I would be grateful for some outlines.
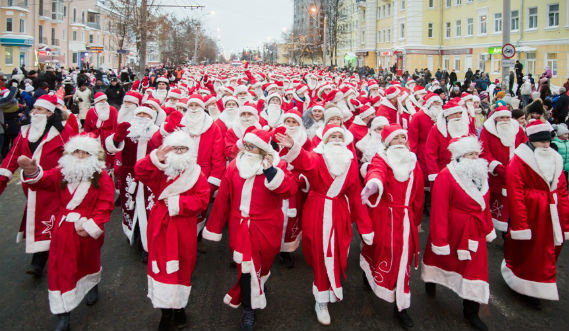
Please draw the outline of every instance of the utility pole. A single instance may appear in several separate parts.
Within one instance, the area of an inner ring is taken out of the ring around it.
[[[502,18],[503,16],[502,27],[502,45],[509,44],[510,42],[510,15],[511,7],[510,0],[503,0],[503,11]],[[507,91],[509,88],[509,76],[510,66],[502,66],[502,80],[501,78],[502,86],[502,91]],[[507,58],[502,53],[502,60]]]
[[[198,40],[200,25],[201,24],[197,23],[196,27],[194,45],[194,49],[193,60],[192,58],[193,65],[195,65],[197,64],[198,56],[197,54],[198,50]]]
[[[147,22],[148,8],[147,0],[142,0],[140,11],[140,16],[141,24],[140,26],[141,30],[140,34],[141,34],[140,42],[139,55],[139,74],[141,77],[145,74],[146,62],[147,40]]]

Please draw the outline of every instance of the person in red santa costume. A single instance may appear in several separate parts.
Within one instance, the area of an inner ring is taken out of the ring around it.
[[[355,145],[361,156],[359,160],[360,162],[360,173],[363,179],[366,177],[367,169],[374,156],[379,153],[379,154],[384,153],[385,147],[383,144],[381,135],[384,128],[389,125],[388,120],[382,116],[376,116],[371,122],[368,133]]]
[[[475,132],[470,130],[469,119],[465,109],[458,104],[455,100],[451,100],[444,105],[442,112],[438,114],[436,124],[430,130],[425,147],[425,159],[428,182],[432,183],[439,171],[443,169],[451,160],[451,154],[448,148],[450,140],[471,134],[475,134]]]
[[[379,105],[376,109],[376,116],[382,116],[387,118],[390,124],[399,123],[398,97],[400,94],[400,89],[394,86],[389,86],[385,91],[385,97],[382,97]]]
[[[173,88],[168,91],[166,101],[163,106],[163,107],[168,108],[175,108],[178,102],[182,97],[182,91],[177,88]]]
[[[168,90],[169,82],[168,78],[162,76],[156,79],[156,90],[152,92],[152,96],[157,99],[159,100],[160,105],[164,104],[166,100],[166,98],[168,94]]]
[[[550,147],[552,127],[548,124],[537,120],[527,125],[528,142],[518,146],[507,168],[506,184],[510,214],[510,220],[504,244],[504,259],[501,266],[502,277],[511,289],[527,297],[530,302],[540,308],[540,299],[559,300],[556,279],[556,265],[564,240],[569,240],[569,200],[566,181],[563,171],[563,161],[561,156]]]
[[[128,122],[134,119],[135,115],[134,114],[135,109],[140,105],[143,96],[139,93],[131,90],[126,93],[123,99],[123,102],[118,112],[117,123],[119,124],[124,122]]]
[[[373,244],[369,246],[363,246],[360,257],[360,266],[364,272],[364,282],[370,286],[376,296],[390,303],[396,302],[395,311],[402,327],[406,329],[415,326],[407,312],[411,301],[409,284],[410,274],[410,267],[415,258],[415,266],[418,267],[419,244],[418,229],[421,223],[423,204],[423,175],[414,153],[410,151],[407,145],[407,132],[398,124],[391,124],[383,129],[381,135],[386,148],[385,153],[375,155],[367,169],[365,180],[366,184],[361,194],[363,203],[367,204],[371,207],[370,214],[375,235]],[[371,202],[375,198],[375,203]]]
[[[266,104],[264,108],[260,113],[260,116],[263,121],[263,129],[267,130],[271,130],[283,124],[283,116],[284,112],[282,108],[282,99],[280,95],[276,93],[267,96],[266,100]]]
[[[233,128],[227,130],[224,140],[224,155],[227,160],[233,160],[243,148],[242,139],[246,130],[250,127],[254,127],[261,130],[261,126],[259,123],[259,116],[254,104],[247,102],[246,104],[238,109],[239,117],[239,121],[238,125],[234,125]]]
[[[154,307],[163,310],[159,325],[159,331],[167,331],[172,321],[177,328],[183,328],[187,322],[185,311],[192,286],[191,277],[197,260],[197,217],[207,209],[210,196],[210,185],[196,160],[195,153],[191,150],[195,147],[189,136],[184,131],[177,131],[165,137],[163,145],[136,163],[135,167],[136,179],[148,186],[157,197],[148,219],[148,262],[147,267],[148,295]]]
[[[415,106],[411,100],[410,93],[407,89],[401,88],[402,92],[400,94],[397,98],[398,118],[397,116],[398,122],[404,129],[407,129],[412,118],[416,114],[417,110]]]
[[[359,114],[355,116],[353,121],[349,128],[349,132],[350,131],[354,137],[354,143],[357,144],[368,132],[368,125],[371,120],[376,116],[374,108],[367,105],[363,105],[359,110]]]
[[[453,159],[436,177],[432,190],[432,202],[430,218],[430,231],[423,259],[421,277],[426,282],[427,295],[436,296],[436,283],[450,289],[463,299],[463,310],[464,316],[472,326],[481,331],[488,329],[484,322],[480,320],[478,313],[480,304],[487,304],[489,299],[488,263],[486,242],[492,241],[496,236],[491,220],[488,178],[488,162],[479,156],[483,150],[475,135],[453,139],[449,147]]]
[[[284,149],[281,153],[285,155],[282,158],[307,177],[310,187],[303,211],[302,220],[302,247],[306,261],[312,267],[314,276],[313,293],[316,302],[315,311],[320,324],[329,325],[331,321],[328,309],[328,302],[334,303],[343,299],[343,290],[340,277],[345,275],[348,251],[352,236],[352,221],[356,222],[364,242],[370,246],[373,241],[373,230],[367,209],[361,202],[361,187],[357,163],[353,161],[354,153],[347,148],[346,136],[348,131],[335,124],[328,124],[324,130],[322,142],[311,152],[305,150],[288,135],[276,134],[276,138]]]
[[[514,154],[514,150],[521,144],[527,141],[527,137],[523,129],[516,120],[512,119],[512,114],[508,107],[502,106],[498,106],[495,110],[483,124],[483,128],[480,134],[480,142],[482,143],[483,149],[481,156],[489,162],[489,171],[491,175],[489,178],[490,192],[490,208],[495,229],[501,231],[506,232],[508,227],[509,211],[507,202],[506,181],[506,169],[510,161]]]
[[[37,99],[31,113],[31,124],[21,126],[20,132],[14,141],[12,148],[3,160],[0,169],[0,195],[4,190],[13,174],[19,167],[17,161],[18,157],[23,155],[33,159],[42,167],[46,169],[56,168],[59,159],[63,153],[65,144],[73,134],[72,127],[62,125],[60,110],[56,109],[57,100],[56,96],[44,95]],[[25,272],[37,276],[41,276],[48,258],[52,230],[56,223],[55,218],[60,208],[57,203],[44,203],[48,201],[57,201],[58,197],[56,193],[42,189],[34,189],[24,182],[22,188],[27,199],[23,216],[17,237],[17,242],[25,241],[25,251],[29,254],[33,254],[31,267]]]
[[[341,126],[344,130],[343,137],[347,147],[353,152],[355,157],[354,137],[352,133],[348,130],[347,130],[343,124],[343,120],[342,113],[340,109],[333,105],[329,104],[325,109],[324,114],[324,125],[315,131],[315,135],[312,139],[311,143],[314,148],[318,146],[321,143],[325,127],[331,124]]]
[[[107,102],[107,95],[101,92],[97,92],[94,97],[94,107],[88,110],[83,128],[84,132],[93,133],[96,137],[100,139],[102,145],[106,153],[105,163],[106,162],[107,169],[111,169],[113,165],[113,156],[105,148],[105,142],[108,136],[115,132],[117,124],[118,111]]]
[[[58,161],[59,167],[45,168],[38,164],[37,160],[21,155],[18,159],[18,163],[23,170],[21,177],[22,182],[34,189],[52,192],[56,195],[51,201],[59,207],[53,226],[48,265],[48,292],[50,311],[59,317],[55,331],[69,331],[70,312],[76,308],[85,297],[87,306],[95,304],[98,299],[98,285],[101,279],[101,264],[100,253],[104,240],[104,224],[108,222],[114,207],[114,187],[112,179],[105,170],[104,153],[98,140],[92,134],[84,134],[70,139],[65,145],[65,153]]]
[[[106,150],[113,155],[120,155],[121,162],[119,166],[115,168],[115,175],[119,191],[120,204],[122,212],[122,228],[131,245],[136,242],[141,248],[143,262],[146,262],[148,249],[147,242],[147,233],[148,215],[154,204],[155,196],[149,188],[135,179],[135,164],[160,145],[151,138],[160,129],[154,123],[157,113],[149,107],[142,106],[135,109],[133,119],[129,121],[118,124],[116,132],[110,135],[105,142]],[[137,227],[139,236],[135,236]]]
[[[220,241],[225,223],[229,222],[229,246],[233,253],[233,260],[238,266],[238,280],[225,296],[224,302],[235,309],[243,304],[243,312],[241,322],[241,330],[252,330],[255,322],[255,310],[265,308],[267,303],[265,295],[265,283],[270,275],[270,269],[275,257],[279,253],[283,229],[282,201],[295,194],[297,186],[293,177],[286,167],[286,163],[279,159],[271,144],[270,133],[250,126],[243,138],[243,148],[229,165],[223,178],[209,218],[203,233],[204,240]]]
[[[303,125],[307,132],[308,138],[312,140],[316,134],[317,131],[322,130],[325,125],[324,122],[324,113],[325,109],[323,104],[317,103],[308,108],[303,114]]]
[[[215,119],[215,125],[220,129],[222,137],[225,137],[228,129],[230,129],[239,124],[239,107],[237,99],[233,96],[225,96],[223,99],[223,104],[224,108],[216,121]]]

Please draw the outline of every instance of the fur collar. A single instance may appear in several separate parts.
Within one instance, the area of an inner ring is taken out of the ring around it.
[[[394,110],[397,112],[399,112],[398,111],[397,107],[393,106],[393,104],[385,97],[383,98],[382,98],[380,102],[380,106],[382,105]]]
[[[456,165],[456,161],[452,161],[446,166],[454,179],[467,195],[480,205],[482,210],[485,210],[487,206],[486,207],[484,196],[488,191],[489,189],[488,181],[485,181],[481,190],[478,190],[474,183],[471,181],[465,181],[457,174],[455,169]]]
[[[562,172],[563,168],[563,160],[561,156],[557,153],[554,154],[556,155],[555,162],[555,170],[552,183],[550,185],[541,173],[536,162],[534,152],[527,144],[524,143],[519,145],[516,149],[514,153],[537,174],[547,184],[551,191],[556,190],[559,182],[559,178]]]
[[[190,190],[194,186],[198,179],[201,173],[201,167],[197,164],[195,164],[190,171],[185,171],[172,182],[167,186],[163,190],[158,199],[161,200],[174,196],[179,195]]]

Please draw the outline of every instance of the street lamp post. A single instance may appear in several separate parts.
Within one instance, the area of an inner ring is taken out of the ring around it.
[[[322,43],[321,47],[322,51],[322,64],[325,65],[326,63],[326,55],[327,51],[326,42],[326,33],[327,15],[324,15],[324,17],[322,29]],[[318,18],[317,20],[316,16],[318,15],[318,8],[314,5],[312,5],[309,10],[311,18],[315,20],[317,24],[317,28],[319,24]]]

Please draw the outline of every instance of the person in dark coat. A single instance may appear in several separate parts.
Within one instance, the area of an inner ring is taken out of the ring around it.
[[[554,113],[556,114],[556,122],[559,123],[564,123],[567,121],[567,117],[569,114],[569,97],[566,92],[566,90],[564,87],[560,87],[559,90],[559,97],[556,103],[555,109]]]
[[[38,85],[38,87],[35,91],[33,95],[32,104],[35,104],[36,100],[43,95],[48,94],[49,90],[49,86],[47,82],[45,81],[41,81]]]
[[[124,90],[120,84],[119,83],[116,77],[112,78],[110,86],[106,89],[106,94],[108,98],[108,103],[112,106],[118,109],[119,109],[122,103],[125,94]]]

